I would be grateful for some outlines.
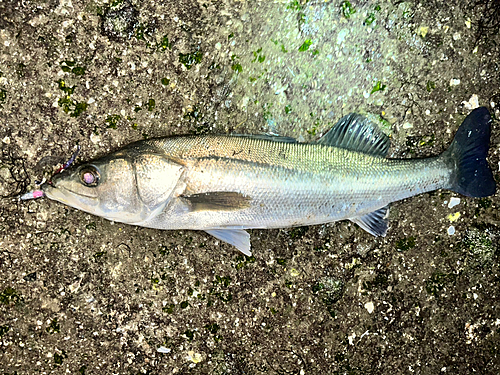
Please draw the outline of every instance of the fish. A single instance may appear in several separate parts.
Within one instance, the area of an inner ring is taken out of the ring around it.
[[[481,107],[472,111],[461,124],[449,148],[438,156],[419,159],[397,159],[387,157],[391,140],[377,125],[362,115],[353,113],[343,117],[318,140],[303,144],[292,138],[266,135],[226,135],[174,136],[138,141],[98,159],[65,169],[40,186],[42,194],[50,199],[112,221],[161,230],[202,230],[222,241],[231,244],[247,256],[251,256],[250,234],[245,230],[306,226],[349,220],[374,236],[385,236],[389,228],[388,213],[390,203],[438,189],[447,189],[469,197],[485,197],[495,194],[496,185],[487,160],[491,130],[491,117],[487,108]]]

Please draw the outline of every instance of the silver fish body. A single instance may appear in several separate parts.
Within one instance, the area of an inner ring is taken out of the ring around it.
[[[441,157],[419,160],[396,160],[323,145],[275,142],[270,140],[225,136],[205,136],[203,137],[174,138],[151,141],[149,145],[164,152],[182,165],[182,174],[178,177],[175,197],[169,201],[160,214],[144,222],[145,226],[162,229],[280,228],[294,226],[318,224],[359,217],[386,206],[390,202],[423,192],[448,187],[452,170]],[[206,194],[208,200],[213,192],[236,192],[234,208],[218,209],[217,204],[206,209],[192,209],[189,197],[195,194]],[[169,173],[165,170],[160,172],[164,177],[166,186]]]
[[[451,189],[470,196],[485,196],[495,193],[495,184],[486,161],[490,130],[489,112],[483,108],[475,111],[466,119],[449,149],[439,156],[425,159],[386,159],[389,140],[375,125],[359,115],[347,115],[322,138],[315,143],[299,143],[287,138],[240,136],[199,136],[171,137],[137,142],[102,158],[66,171],[53,177],[52,183],[42,187],[48,197],[85,211],[116,221],[152,228],[204,230],[218,238],[234,245],[246,254],[250,254],[249,236],[244,229],[253,228],[277,228],[327,223],[345,219],[352,220],[374,235],[385,235],[387,228],[387,205],[391,202],[436,189]]]

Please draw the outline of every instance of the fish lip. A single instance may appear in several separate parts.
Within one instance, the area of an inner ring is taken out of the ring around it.
[[[75,192],[70,189],[64,187],[60,187],[57,189],[61,189],[78,196],[82,196],[88,198],[94,199],[97,198],[97,195],[89,195],[81,193],[79,193]]]
[[[78,192],[78,193],[72,190],[65,187],[60,186],[56,186],[57,185],[52,182],[51,184],[47,183],[48,187],[52,189],[55,189],[59,191],[66,196],[66,192],[70,193],[77,196],[80,196],[92,199],[96,199],[98,195],[90,195]],[[45,189],[42,189],[45,193],[52,194]]]

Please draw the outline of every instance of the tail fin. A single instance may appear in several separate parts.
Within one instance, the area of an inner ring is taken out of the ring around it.
[[[473,197],[486,197],[494,194],[496,190],[496,185],[490,168],[486,159],[489,147],[491,128],[491,119],[489,111],[485,107],[481,107],[474,110],[468,115],[459,128],[451,145],[443,156],[448,157],[455,170],[450,182],[451,184],[450,189],[463,195]]]

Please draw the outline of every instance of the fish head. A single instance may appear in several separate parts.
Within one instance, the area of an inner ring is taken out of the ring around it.
[[[124,153],[118,152],[96,160],[70,168],[52,177],[51,182],[43,185],[42,189],[47,197],[77,209],[111,220],[127,223],[133,223],[140,222],[147,218],[149,211],[144,205],[139,196],[134,165],[134,160]]]

